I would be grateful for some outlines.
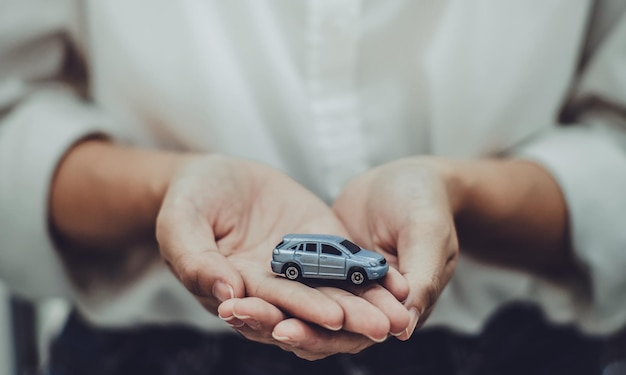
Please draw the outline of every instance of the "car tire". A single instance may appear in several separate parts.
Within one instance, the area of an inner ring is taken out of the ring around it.
[[[367,281],[367,275],[364,271],[364,270],[359,268],[355,268],[350,271],[349,276],[349,280],[352,284],[356,286],[361,285],[365,282]]]
[[[283,273],[287,279],[292,280],[299,280],[301,277],[301,271],[297,264],[291,263],[289,263],[284,266]]]

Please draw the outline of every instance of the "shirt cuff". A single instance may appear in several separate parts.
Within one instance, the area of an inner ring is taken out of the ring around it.
[[[573,126],[556,128],[550,133],[523,146],[516,152],[519,156],[535,161],[548,170],[560,185],[567,203],[572,246],[575,258],[588,275],[589,286],[572,291],[576,310],[573,317],[581,328],[588,332],[606,333],[621,327],[626,321],[626,299],[623,294],[626,289],[626,156],[619,144],[619,138],[624,136],[622,131],[603,124],[598,123],[587,126]]]
[[[0,276],[13,291],[31,298],[46,296],[71,297],[73,289],[49,233],[48,214],[50,184],[59,161],[73,144],[90,135],[111,133],[112,123],[100,111],[77,98],[70,90],[59,88],[39,92],[26,98],[0,122],[0,240]]]

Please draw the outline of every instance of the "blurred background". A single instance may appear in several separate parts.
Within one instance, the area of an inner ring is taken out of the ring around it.
[[[17,375],[38,374],[47,358],[47,349],[53,337],[59,332],[69,313],[69,305],[61,299],[47,299],[34,303],[29,302],[11,295],[0,279],[0,375]]]
[[[0,283],[0,374],[9,374],[13,373],[14,364],[13,363],[13,353],[11,345],[12,339],[11,326],[11,320],[10,301],[9,296],[1,282]]]

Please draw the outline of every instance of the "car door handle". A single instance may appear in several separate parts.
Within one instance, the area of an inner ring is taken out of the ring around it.
[[[325,256],[320,256],[320,259],[327,259],[327,257]]]
[[[301,254],[295,254],[296,257],[300,257],[303,255]]]

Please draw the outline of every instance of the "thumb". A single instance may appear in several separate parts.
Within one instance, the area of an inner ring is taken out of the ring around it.
[[[244,297],[245,293],[244,283],[239,273],[227,258],[219,252],[211,226],[208,220],[198,213],[196,209],[185,209],[180,202],[175,206],[166,200],[157,219],[157,229],[156,234],[162,256],[172,271],[186,288],[211,312],[216,313],[218,304],[228,299]]]
[[[452,275],[458,256],[458,244],[453,221],[445,215],[430,216],[419,219],[399,232],[398,251],[398,263],[399,269],[409,284],[409,294],[404,304],[409,310],[411,319],[406,331],[397,338],[408,341],[417,326],[421,326],[432,311],[439,296]]]

